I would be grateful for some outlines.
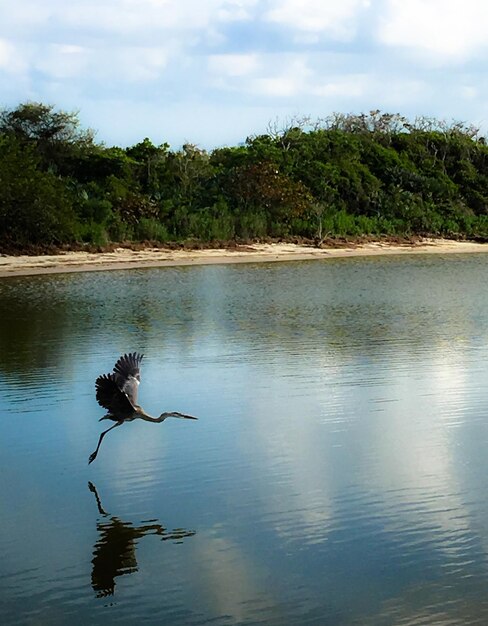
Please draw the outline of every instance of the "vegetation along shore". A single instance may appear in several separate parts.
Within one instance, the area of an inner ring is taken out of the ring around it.
[[[167,144],[154,145],[148,138],[129,148],[109,147],[96,142],[92,131],[80,128],[77,114],[56,110],[53,106],[28,102],[0,112],[0,253],[17,254],[80,249],[111,249],[112,244],[145,242],[153,247],[191,240],[201,246],[212,247],[212,242],[226,242],[224,248],[244,242],[277,240],[289,242],[305,240],[320,249],[324,241],[367,238],[406,241],[429,237],[488,242],[488,147],[476,128],[463,123],[451,123],[425,118],[410,121],[398,114],[375,112],[358,115],[335,114],[320,121],[294,120],[281,129],[270,126],[267,133],[250,137],[241,145],[206,151],[188,143],[175,151]]]

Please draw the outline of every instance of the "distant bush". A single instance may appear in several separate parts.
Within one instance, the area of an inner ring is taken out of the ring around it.
[[[141,218],[134,228],[134,236],[137,240],[142,241],[148,240],[163,243],[169,241],[170,238],[166,227],[156,219]]]
[[[102,224],[94,222],[86,222],[81,224],[80,225],[77,234],[77,239],[85,243],[89,243],[98,246],[105,246],[109,241],[109,237],[107,232]]]

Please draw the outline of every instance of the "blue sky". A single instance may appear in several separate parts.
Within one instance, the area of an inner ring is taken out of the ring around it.
[[[167,141],[175,148],[188,141],[207,148],[237,144],[251,134],[264,132],[269,122],[277,120],[285,127],[288,119],[303,116],[324,117],[332,113],[366,112],[372,109],[401,113],[412,119],[419,115],[470,122],[488,132],[488,82],[486,69],[488,58],[488,5],[484,0],[241,0],[78,0],[72,3],[65,0],[0,0],[0,106],[13,106],[29,100],[53,104],[62,109],[79,111],[82,125],[97,130],[96,139],[110,145],[132,145],[147,136],[155,143]]]

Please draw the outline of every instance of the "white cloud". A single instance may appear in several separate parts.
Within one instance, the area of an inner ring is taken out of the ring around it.
[[[280,76],[278,77],[258,78],[253,83],[254,90],[261,95],[272,97],[290,97],[297,94],[300,86],[300,81],[293,77]]]
[[[39,70],[44,72],[53,78],[58,79],[67,79],[76,77],[83,73],[88,64],[88,51],[79,46],[61,45],[50,45],[43,50],[43,53],[33,57],[32,62],[34,67]]]
[[[232,77],[239,77],[247,75],[255,71],[258,67],[258,56],[255,54],[229,54],[225,55],[214,55],[209,58],[209,63],[208,63],[210,71],[217,74]]]
[[[447,62],[462,61],[487,45],[486,34],[488,26],[488,4],[483,0],[418,0],[388,0],[386,14],[380,19],[379,34],[380,41],[390,46],[400,46],[408,48],[415,52],[431,55],[436,60],[443,60]]]
[[[17,74],[20,75],[26,72],[28,65],[25,53],[22,49],[13,42],[6,39],[0,39],[0,68],[8,74],[13,75]]]
[[[312,74],[306,63],[304,58],[298,55],[290,60],[280,63],[276,63],[277,70],[267,75],[252,80],[249,85],[250,90],[257,94],[269,97],[276,97],[280,98],[296,96],[306,88],[307,80]]]
[[[0,5],[0,30],[12,34],[15,32],[28,32],[41,26],[47,23],[52,13],[52,7],[53,2],[37,3],[33,0],[18,0],[18,2]]]
[[[88,75],[94,80],[105,80],[109,78],[124,83],[149,81],[157,79],[165,69],[168,61],[168,51],[163,48],[151,47],[113,47],[108,49],[84,48],[79,46],[61,45],[47,45],[43,50],[42,54],[32,54],[31,62],[34,68],[41,71],[47,76],[55,80],[67,80]]]
[[[256,0],[206,0],[202,2],[198,0],[81,0],[75,3],[69,3],[59,0],[47,0],[41,5],[33,0],[19,0],[16,6],[0,9],[0,21],[5,28],[13,28],[27,32],[41,27],[59,30],[67,28],[73,29],[72,34],[87,32],[96,33],[101,31],[112,34],[131,34],[137,36],[142,42],[149,31],[202,31],[221,21],[230,22],[251,18],[250,9],[256,4]]]
[[[149,81],[156,80],[162,73],[166,67],[168,62],[169,52],[163,48],[154,47],[138,48],[124,48],[115,51],[111,58],[109,58],[109,65],[115,73],[116,77],[122,80],[129,80],[134,82]]]
[[[460,95],[464,98],[468,100],[472,100],[476,99],[479,95],[479,90],[475,87],[471,85],[462,85],[460,89]]]
[[[14,3],[0,2],[0,86],[4,106],[31,99],[52,102],[61,107],[90,111],[89,123],[115,142],[133,141],[137,123],[130,111],[150,109],[152,119],[143,119],[144,135],[159,134],[162,120],[172,118],[172,128],[188,128],[183,139],[205,141],[207,147],[258,131],[263,121],[298,114],[323,116],[333,111],[363,111],[376,108],[399,111],[410,117],[424,114],[449,119],[463,119],[485,125],[484,101],[488,95],[488,85],[482,72],[488,50],[485,38],[488,22],[488,4],[481,0],[380,0],[205,0],[81,0],[73,4],[62,0],[18,0]],[[119,100],[128,122],[118,121],[116,129],[110,115],[106,116],[102,103]],[[205,121],[195,116],[194,111],[205,111]]]
[[[12,45],[6,40],[0,39],[0,67],[7,68],[11,60],[14,56],[14,49]]]
[[[252,54],[248,55],[219,55],[209,58],[209,66],[212,72],[219,75],[219,79],[213,84],[224,90],[237,92],[247,97],[261,96],[266,97],[288,98],[310,90],[307,85],[312,73],[307,64],[306,56],[301,54],[293,55],[265,54]]]
[[[258,5],[258,0],[228,0],[227,2],[223,2],[221,7],[217,14],[219,21],[239,21],[248,20],[253,17],[253,13],[252,9]]]
[[[187,57],[200,45],[215,47],[223,46],[227,40],[219,25],[248,18],[256,0],[148,0],[81,0],[75,4],[57,0],[47,0],[41,5],[31,0],[20,0],[7,11],[0,6],[0,66],[10,73],[39,70],[47,77],[62,81],[84,76],[88,83],[103,76],[128,82],[158,80],[162,70],[170,61],[181,64],[181,70],[188,68]],[[24,52],[22,58],[12,52],[14,47]],[[1,39],[4,32],[8,41]]]
[[[265,19],[290,28],[315,33],[324,33],[335,38],[347,40],[351,39],[355,31],[355,24],[354,20],[362,9],[369,7],[370,3],[365,0],[329,0],[325,2],[321,0],[272,0],[270,9],[265,13]]]
[[[316,85],[312,85],[312,92],[317,95],[323,97],[330,97],[345,96],[351,98],[356,98],[361,96],[367,91],[369,80],[369,75],[363,75],[334,76],[328,77],[324,80],[319,80]]]

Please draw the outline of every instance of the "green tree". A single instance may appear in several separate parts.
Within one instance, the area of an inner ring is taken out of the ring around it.
[[[157,199],[161,198],[163,190],[167,185],[168,181],[168,169],[167,165],[169,149],[169,144],[165,143],[159,146],[155,146],[147,137],[143,141],[127,149],[126,154],[138,164],[138,179],[142,190],[149,195]]]
[[[5,109],[0,112],[0,134],[14,136],[22,145],[33,145],[40,157],[40,164],[43,169],[50,169],[56,172],[67,173],[70,158],[79,152],[92,147],[94,134],[92,130],[81,130],[77,112],[56,111],[53,105],[31,102],[20,104],[16,109]]]
[[[32,147],[21,145],[15,137],[0,136],[0,241],[3,246],[24,246],[30,244],[59,244],[73,240],[76,227],[76,220],[69,195],[63,182],[53,174],[39,169],[39,159]]]

